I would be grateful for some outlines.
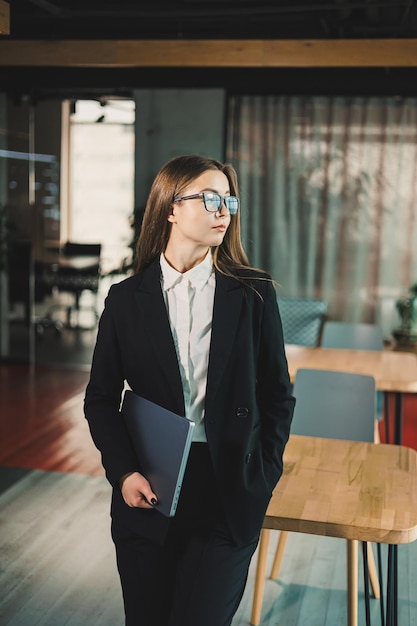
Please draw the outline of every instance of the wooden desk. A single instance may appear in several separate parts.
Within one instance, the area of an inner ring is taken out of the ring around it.
[[[378,390],[395,394],[395,425],[394,442],[398,444],[402,443],[402,394],[407,393],[417,393],[417,355],[404,352],[396,352],[388,350],[376,351],[339,349],[316,347],[308,347],[290,344],[286,344],[286,352],[291,379],[294,380],[297,370],[301,368],[323,369],[348,372],[373,376]]]
[[[396,610],[397,598],[396,579],[397,559],[396,548],[398,544],[406,544],[417,540],[417,452],[407,447],[387,444],[377,444],[291,435],[284,456],[284,473],[274,492],[265,517],[259,551],[258,567],[263,568],[262,582],[265,577],[265,554],[267,553],[270,529],[298,532],[348,539],[348,558],[354,560],[354,572],[357,572],[357,541],[391,544],[395,551],[389,553],[389,586],[387,598],[387,626],[396,626]],[[357,597],[352,597],[351,589],[355,588],[355,581],[348,581],[348,625],[357,625]]]

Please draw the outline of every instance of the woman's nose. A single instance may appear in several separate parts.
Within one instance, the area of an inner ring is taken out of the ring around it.
[[[226,205],[225,200],[226,199],[222,198],[221,205],[217,212],[220,216],[226,215],[226,217],[229,213],[229,212]]]

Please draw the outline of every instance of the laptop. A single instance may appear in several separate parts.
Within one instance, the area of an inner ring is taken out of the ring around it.
[[[136,394],[130,390],[125,390],[121,411],[129,432],[139,463],[139,470],[148,480],[159,500],[154,508],[166,516],[171,517],[175,515],[193,435],[195,423],[160,406]]]

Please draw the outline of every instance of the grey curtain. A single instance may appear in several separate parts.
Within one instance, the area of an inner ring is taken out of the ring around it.
[[[270,271],[279,285],[279,293],[292,297],[324,298],[328,303],[330,316],[337,319],[380,323],[388,333],[397,320],[395,302],[417,278],[417,98],[234,96],[229,99],[227,146],[227,158],[236,166],[241,186],[243,239],[252,264]]]

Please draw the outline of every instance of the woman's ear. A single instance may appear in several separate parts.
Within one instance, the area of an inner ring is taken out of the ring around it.
[[[175,215],[175,206],[173,203],[171,206],[171,212],[168,214],[167,219],[169,222],[174,223],[175,223],[176,220]]]

